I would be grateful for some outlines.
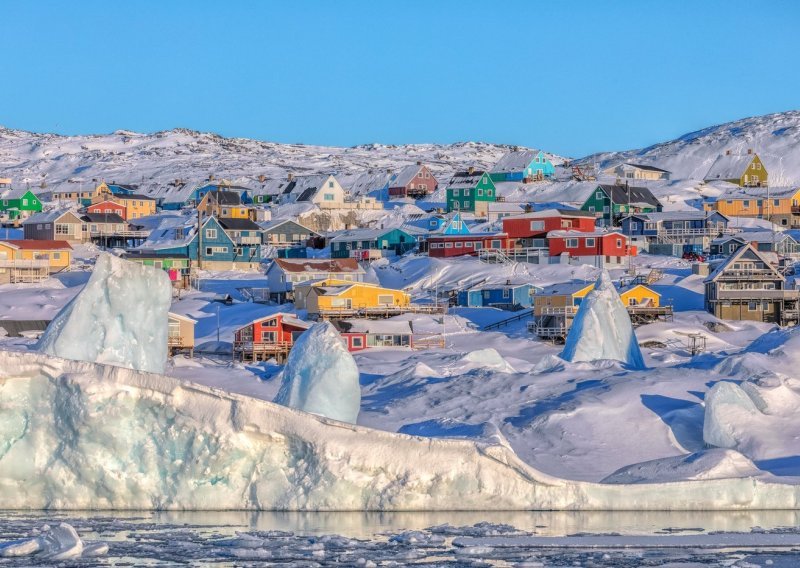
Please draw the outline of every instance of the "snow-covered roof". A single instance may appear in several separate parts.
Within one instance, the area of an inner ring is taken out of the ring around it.
[[[353,195],[363,195],[374,191],[381,190],[386,187],[393,175],[392,173],[383,170],[376,172],[365,172],[354,176],[350,176],[340,180],[340,184]]]
[[[412,329],[411,322],[407,320],[379,320],[357,319],[347,319],[343,320],[334,321],[334,324],[339,331],[345,333],[389,334],[394,335],[408,335],[412,334]]]
[[[625,203],[636,204],[642,204],[656,207],[662,205],[648,188],[636,186],[615,185],[601,184],[598,187],[602,189],[610,198],[613,203],[621,204]]]
[[[784,232],[762,231],[744,231],[733,235],[747,242],[766,243],[780,243],[786,241],[794,242],[796,240],[789,235],[790,234]]]
[[[196,324],[198,320],[195,320],[185,315],[179,314],[172,312],[168,312],[168,317],[188,322],[192,324]]]
[[[748,244],[739,248],[724,261],[712,272],[705,278],[704,282],[711,282],[716,280],[720,275],[724,273],[727,268],[735,262],[740,260],[745,254],[753,254],[757,259],[762,261],[768,269],[772,271],[775,277],[783,280],[784,278],[777,270],[770,260],[771,253],[766,253],[759,251],[752,245]]]
[[[414,164],[405,167],[392,177],[389,183],[389,187],[405,187],[416,177],[423,166],[418,164]]]
[[[611,235],[618,235],[624,237],[625,235],[621,232],[617,230],[605,231],[601,230],[597,230],[590,232],[585,232],[574,230],[555,230],[547,233],[547,238],[587,237],[603,237]]]
[[[699,220],[703,220],[715,214],[728,218],[724,214],[714,211],[686,210],[684,211],[670,211],[635,214],[629,216],[631,217],[655,222],[664,221]]]
[[[480,170],[475,170],[471,173],[467,171],[456,172],[451,179],[448,185],[448,189],[470,189],[476,186],[481,180],[481,179],[487,172]]]
[[[539,152],[535,150],[520,150],[518,151],[511,151],[503,155],[500,159],[491,169],[491,173],[510,173],[524,171],[533,160]]]
[[[29,225],[46,223],[50,223],[54,222],[67,213],[71,213],[76,214],[71,209],[56,209],[55,210],[45,211],[35,213],[23,222],[23,225]]]
[[[189,244],[193,238],[196,232],[196,226],[194,217],[189,217],[169,216],[164,219],[155,229],[153,229],[148,237],[136,250],[155,250],[180,246],[185,246]]]
[[[594,218],[595,214],[590,212],[574,209],[551,208],[535,212],[532,212],[514,216],[508,219],[536,219],[556,217],[590,217]]]
[[[224,230],[231,230],[240,231],[244,230],[249,231],[262,231],[262,228],[258,224],[251,220],[246,218],[218,218],[217,220]]]
[[[396,229],[403,230],[396,227],[389,228],[367,229],[368,228],[347,230],[337,233],[329,242],[347,242],[367,240],[375,240]]]
[[[716,199],[718,200],[733,199],[766,199],[789,198],[800,192],[800,188],[796,187],[741,187],[732,185],[724,190]]]
[[[81,216],[82,220],[92,223],[100,223],[123,224],[127,222],[116,213],[86,213]]]
[[[592,282],[565,282],[556,284],[543,288],[539,295],[572,295],[583,290],[588,287],[595,284]]]
[[[18,199],[22,197],[27,193],[33,191],[29,188],[14,188],[7,190],[0,195],[0,198],[5,199]]]
[[[755,154],[731,154],[719,155],[704,177],[704,180],[717,180],[738,179],[742,177],[755,157]]]
[[[488,212],[510,212],[517,213],[525,210],[520,204],[507,202],[488,202]]]
[[[0,240],[0,242],[11,246],[12,248],[28,250],[72,250],[71,246],[67,241],[59,240],[36,240],[30,239],[28,240]]]
[[[624,167],[628,167],[642,170],[647,171],[651,171],[661,173],[670,173],[669,171],[650,165],[636,164],[628,162],[624,162],[626,163],[620,164]]]
[[[296,273],[307,272],[330,273],[364,273],[363,269],[354,258],[340,258],[338,259],[275,259],[270,267],[275,266],[286,272]]]

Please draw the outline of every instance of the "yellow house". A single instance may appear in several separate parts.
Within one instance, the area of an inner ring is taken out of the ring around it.
[[[182,315],[168,312],[168,352],[171,355],[179,351],[187,351],[192,357],[195,344],[195,328],[196,320]]]
[[[91,198],[91,203],[94,204],[106,201],[112,201],[118,203],[126,208],[126,220],[133,221],[138,218],[156,214],[156,200],[150,197],[138,194],[114,195],[102,193]]]
[[[786,227],[800,227],[800,188],[755,188],[745,189],[737,187],[720,195],[714,202],[704,204],[704,210],[709,211],[717,211],[729,217],[737,217],[760,218],[769,220],[776,224]]]
[[[761,159],[752,150],[748,150],[746,154],[733,154],[730,150],[717,158],[704,177],[704,181],[708,182],[715,181],[724,181],[735,184],[741,187],[766,187],[768,183],[768,174]]]
[[[534,316],[541,316],[546,311],[556,311],[568,308],[576,308],[582,300],[594,287],[594,283],[589,284],[583,283],[564,283],[548,287],[541,292],[533,296],[534,304]]]
[[[293,289],[293,298],[295,309],[306,309],[308,297],[313,291],[315,287],[322,286],[347,286],[353,283],[353,281],[334,278],[320,278],[322,279],[310,280],[294,284]]]
[[[656,292],[644,285],[640,284],[636,284],[632,286],[620,289],[619,294],[622,301],[625,306],[659,307],[660,303],[660,295]]]
[[[0,242],[0,282],[38,282],[46,278],[51,274],[70,269],[72,248],[67,241],[29,240],[6,240]]]
[[[322,315],[329,313],[365,310],[399,309],[407,308],[411,305],[410,295],[400,290],[385,288],[372,284],[360,282],[349,282],[345,284],[323,285],[314,286],[305,299],[306,310],[311,314]]]
[[[241,196],[236,192],[219,190],[209,192],[204,195],[197,207],[205,216],[213,216],[219,218],[230,218],[249,219],[251,214],[249,208],[241,203]]]

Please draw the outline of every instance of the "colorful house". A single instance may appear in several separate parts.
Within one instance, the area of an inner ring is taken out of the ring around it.
[[[800,188],[795,187],[777,188],[751,188],[734,187],[728,189],[713,201],[704,204],[704,210],[709,211],[716,211],[728,217],[740,217],[766,219],[780,226],[790,228],[800,228]]]
[[[122,204],[110,199],[105,199],[92,204],[86,208],[87,213],[102,214],[115,214],[127,221],[127,208]]]
[[[457,295],[457,305],[464,307],[493,307],[508,310],[518,310],[532,307],[534,293],[542,290],[529,283],[522,283],[514,284],[507,282],[503,284],[486,284],[468,289],[459,291]]]
[[[296,221],[287,219],[283,219],[261,224],[264,244],[280,248],[315,245],[314,248],[324,248],[323,240],[320,234],[302,225]]]
[[[265,184],[262,195],[267,196],[272,202],[281,204],[292,203],[313,203],[322,208],[332,208],[341,207],[345,200],[345,191],[339,182],[333,175],[325,174],[320,174],[301,176],[295,176],[289,173],[286,180],[268,180]]]
[[[193,190],[192,197],[192,201],[198,204],[202,201],[206,194],[217,192],[231,192],[239,195],[239,204],[247,204],[252,202],[252,196],[253,190],[246,187],[234,185],[223,181],[219,183],[205,183]]]
[[[332,322],[346,343],[348,350],[354,352],[370,348],[392,347],[413,348],[413,330],[411,322],[402,320],[340,319]]]
[[[518,181],[526,183],[535,180],[553,176],[556,168],[542,151],[530,150],[517,150],[506,153],[493,167],[490,172],[492,182],[509,182]]]
[[[42,211],[42,204],[38,197],[29,189],[12,189],[4,192],[0,198],[0,212],[10,220],[25,219],[34,213]]]
[[[629,256],[637,256],[637,247],[629,246],[627,237],[618,231],[604,232],[600,231],[588,232],[565,230],[563,231],[552,231],[547,234],[548,250],[551,258],[563,255],[568,262],[577,262],[599,266],[620,264],[627,260]]]
[[[179,314],[168,312],[168,328],[167,343],[169,356],[172,356],[179,352],[187,352],[192,358],[195,345],[195,330],[196,320]]]
[[[131,221],[143,217],[154,215],[156,212],[156,200],[151,197],[139,194],[119,194],[108,197],[103,194],[93,199],[91,203],[98,203],[103,201],[107,198],[120,204],[126,209],[126,214],[125,219]]]
[[[163,270],[166,272],[174,288],[188,288],[190,285],[191,269],[191,260],[186,256],[176,255],[172,256],[166,255],[155,255],[134,253],[130,253],[125,256],[126,260]]]
[[[513,249],[516,242],[505,233],[491,232],[489,233],[455,234],[445,235],[430,235],[427,239],[428,253],[429,257],[449,257],[479,254],[481,250],[490,249],[497,251],[501,251]]]
[[[398,228],[390,228],[386,229],[359,229],[347,230],[339,233],[330,240],[331,258],[345,258],[350,257],[365,260],[395,255],[401,255],[415,248],[417,244],[417,239],[405,230]]]
[[[473,213],[477,216],[484,217],[488,216],[488,203],[496,201],[496,188],[487,171],[477,171],[471,166],[468,171],[457,172],[451,179],[447,188],[447,208],[448,212],[456,211],[469,212]]]
[[[356,282],[343,285],[315,285],[306,298],[306,309],[309,315],[320,317],[346,317],[361,314],[365,315],[383,313],[392,315],[403,312],[405,308],[409,308],[411,303],[409,294],[400,290],[396,290],[362,282]]]
[[[63,240],[72,243],[79,243],[88,240],[88,230],[84,221],[75,212],[68,210],[54,210],[35,213],[23,222],[23,232],[25,240]]]
[[[610,176],[615,176],[620,179],[631,180],[652,181],[669,180],[671,172],[649,165],[626,163],[623,163],[604,169],[603,173]]]
[[[271,262],[266,271],[267,284],[272,298],[278,301],[283,301],[288,293],[292,292],[294,285],[313,280],[335,279],[350,282],[362,282],[366,271],[352,258],[322,259],[286,259],[275,259]]]
[[[797,241],[787,232],[759,231],[742,231],[735,234],[721,236],[711,241],[710,254],[728,256],[743,246],[750,245],[760,252],[771,252],[783,255],[793,255],[797,253],[799,246]]]
[[[250,219],[250,209],[246,206],[242,204],[241,196],[238,192],[217,190],[205,193],[198,204],[197,209],[205,216],[213,216],[220,219],[224,218],[241,219]]]
[[[524,248],[547,248],[546,236],[550,231],[563,230],[568,230],[586,232],[595,232],[595,217],[593,213],[578,210],[558,209],[548,209],[540,211],[507,217],[502,220],[503,232],[516,241],[517,246]]]
[[[27,282],[39,282],[45,279],[51,274],[68,270],[71,264],[71,258],[72,248],[68,242],[53,240],[5,240],[0,242],[0,282],[14,283]]]
[[[262,239],[262,230],[259,225],[247,218],[218,218],[219,224],[234,244],[234,252],[239,259],[247,259],[248,262],[255,263],[260,263]]]
[[[717,158],[703,178],[705,182],[724,181],[735,184],[741,187],[766,187],[768,183],[768,173],[761,160],[752,150],[748,150],[746,154],[735,154],[729,151]]]
[[[420,199],[435,192],[438,188],[438,181],[427,166],[423,165],[420,161],[414,165],[407,166],[394,175],[388,184],[388,192],[390,199],[407,198]]]
[[[645,285],[636,283],[630,285],[619,287],[618,291],[621,300],[625,306],[630,306],[651,307],[656,308],[660,306],[660,294]]]
[[[625,185],[610,185],[600,184],[592,192],[581,207],[582,211],[593,213],[600,223],[607,226],[615,226],[622,217],[632,214],[660,212],[663,208],[660,202],[648,188]]]
[[[293,314],[283,313],[277,313],[254,320],[236,330],[234,334],[233,349],[233,358],[245,361],[264,361],[274,358],[280,363],[285,362],[294,343],[301,334],[311,327],[310,323],[301,320]]]
[[[710,212],[692,210],[694,211],[676,211],[636,214],[621,219],[622,232],[629,236],[657,237],[663,235],[679,237],[695,235],[707,236],[711,235],[716,236],[727,229],[729,221],[728,217],[716,211]]]

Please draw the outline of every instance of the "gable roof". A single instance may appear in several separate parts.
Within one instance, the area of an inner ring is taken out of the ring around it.
[[[571,296],[582,291],[588,287],[594,287],[594,282],[564,282],[545,287],[539,295],[546,295],[550,296],[557,295],[562,295]]]
[[[539,211],[526,213],[505,218],[510,220],[517,219],[536,219],[556,217],[580,217],[595,218],[595,214],[590,212],[574,209],[551,208]]]
[[[627,166],[638,169],[647,171],[651,171],[661,173],[672,173],[666,170],[650,165],[636,164],[628,162],[621,163],[622,166]]]
[[[296,225],[306,231],[310,234],[319,236],[319,233],[313,230],[312,230],[293,219],[278,219],[267,222],[259,224],[259,225],[264,232],[272,231],[285,224],[290,223]]]
[[[705,211],[695,210],[687,211],[670,211],[646,213],[637,213],[625,217],[625,219],[632,218],[655,222],[668,221],[695,220],[704,220],[710,217],[717,215],[721,216],[727,220],[730,220],[727,216],[717,211]]]
[[[370,229],[367,228],[346,230],[336,234],[329,242],[349,242],[367,240],[375,240],[393,231],[397,230],[405,233],[412,237],[414,237],[402,229],[397,227],[392,227],[388,228]]]
[[[467,171],[456,172],[452,177],[448,185],[448,189],[463,189],[461,188],[469,189],[475,187],[481,180],[481,178],[488,172],[481,170],[476,170],[471,173]]]
[[[769,260],[765,254],[759,251],[751,244],[747,243],[742,246],[735,251],[710,274],[706,278],[703,282],[713,282],[727,270],[734,262],[738,261],[746,254],[750,256],[755,256],[755,259],[764,263],[768,270],[772,271],[775,277],[785,282],[785,277],[781,274]]]
[[[149,196],[141,194],[136,194],[130,193],[132,194],[118,194],[114,195],[114,199],[127,200],[136,200],[151,201],[155,201],[155,199]]]
[[[756,154],[724,154],[718,156],[704,177],[704,181],[713,180],[739,179],[743,176],[750,164],[756,156]]]
[[[510,173],[524,171],[539,153],[539,151],[531,150],[520,150],[518,151],[510,151],[503,155],[500,159],[491,169],[491,173]]]
[[[0,243],[3,243],[20,250],[72,250],[71,246],[67,241],[59,240],[2,240]]]
[[[29,188],[13,188],[15,189],[10,189],[4,192],[1,197],[3,199],[20,199],[25,195],[30,192],[33,196],[38,198],[34,192]]]
[[[603,190],[613,203],[624,204],[628,203],[649,205],[655,207],[660,207],[661,204],[648,188],[644,187],[634,186],[599,184],[597,187]]]
[[[89,212],[82,215],[82,220],[92,223],[102,223],[123,224],[127,222],[116,213],[93,213]]]
[[[391,181],[389,183],[389,188],[404,188],[415,178],[423,167],[422,165],[414,164],[405,167],[392,177]]]
[[[196,324],[198,320],[195,320],[185,315],[175,313],[171,311],[167,313],[169,318],[173,318],[191,323],[192,324]]]
[[[242,204],[240,193],[234,191],[218,190],[212,190],[207,193],[209,199],[214,201],[220,205],[224,205],[237,206]]]
[[[23,225],[28,225],[48,223],[52,223],[58,220],[65,215],[70,214],[77,219],[77,222],[83,222],[75,212],[71,210],[57,209],[58,210],[44,211],[33,214],[24,221],[23,220]]]
[[[364,269],[360,266],[356,260],[352,258],[341,258],[337,259],[274,259],[270,269],[274,266],[279,268],[286,272],[296,273],[309,272],[332,273],[364,273]]]
[[[412,323],[408,320],[380,320],[358,319],[338,319],[331,322],[337,330],[341,333],[391,334],[396,335],[411,335],[413,332]]]
[[[715,199],[718,201],[728,199],[768,199],[791,198],[800,192],[800,188],[791,186],[785,187],[749,187],[729,186]]]
[[[219,218],[218,221],[224,230],[234,230],[261,231],[262,229],[258,224],[249,219],[239,218]]]

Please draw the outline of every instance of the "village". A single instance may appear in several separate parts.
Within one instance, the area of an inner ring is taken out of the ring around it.
[[[420,160],[394,168],[344,173],[319,173],[270,178],[262,174],[232,181],[209,174],[206,180],[141,185],[100,179],[78,183],[73,180],[36,187],[8,178],[0,179],[0,284],[7,299],[18,293],[21,303],[2,315],[0,322],[8,338],[35,337],[45,329],[54,311],[25,309],[26,292],[58,279],[79,283],[101,250],[165,271],[173,284],[174,302],[168,325],[169,354],[192,357],[196,354],[242,362],[285,362],[296,339],[316,321],[331,320],[351,352],[388,348],[412,350],[444,348],[447,344],[446,318],[463,318],[474,331],[515,332],[530,340],[558,345],[564,342],[583,298],[592,290],[597,272],[609,269],[634,326],[673,321],[677,312],[705,311],[719,320],[742,320],[794,327],[800,320],[800,290],[794,284],[794,263],[800,250],[791,230],[800,227],[800,187],[771,187],[766,167],[754,150],[722,152],[692,188],[697,199],[676,200],[664,192],[675,183],[670,172],[655,165],[624,162],[614,164],[572,163],[540,151],[510,147],[491,167],[470,166],[443,176]],[[694,338],[691,349],[701,352],[706,338]]]

